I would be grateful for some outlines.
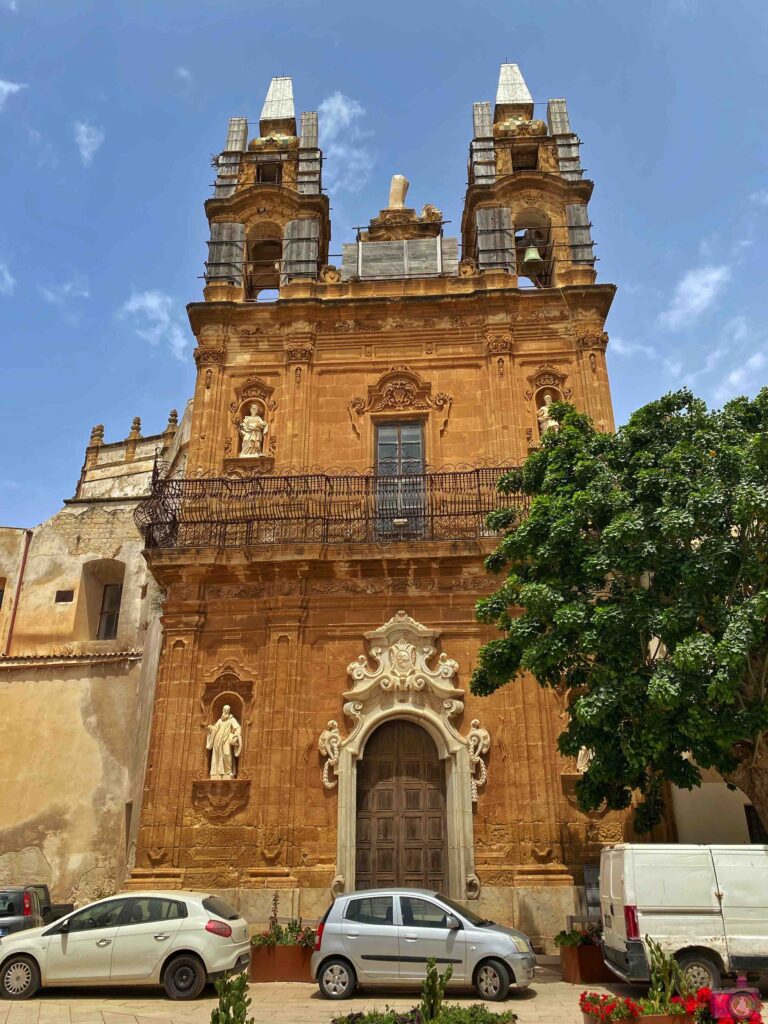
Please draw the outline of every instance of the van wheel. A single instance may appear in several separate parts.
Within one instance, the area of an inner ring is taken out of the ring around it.
[[[30,998],[36,994],[40,987],[40,973],[36,962],[30,957],[22,955],[10,957],[3,966],[0,975],[0,993],[4,999],[21,1000]]]
[[[682,955],[679,959],[679,964],[685,981],[688,987],[694,990],[704,987],[717,990],[721,985],[721,973],[719,967],[714,960],[704,954],[690,953]]]
[[[508,971],[499,960],[491,959],[481,964],[478,968],[475,975],[474,986],[479,995],[484,999],[490,1001],[501,1001],[506,998],[510,987],[510,981]]]
[[[170,961],[165,970],[163,980],[165,991],[168,997],[175,1000],[188,1000],[198,998],[205,987],[207,980],[206,972],[202,964],[195,956],[187,955],[181,955]]]
[[[324,997],[337,1000],[350,998],[356,987],[357,981],[354,971],[348,962],[340,958],[332,958],[324,963],[318,975],[318,984],[321,992]]]

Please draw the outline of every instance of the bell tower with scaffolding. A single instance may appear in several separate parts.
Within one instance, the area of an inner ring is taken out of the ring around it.
[[[547,121],[535,119],[533,100],[516,64],[502,65],[495,103],[474,103],[468,179],[460,239],[445,236],[442,212],[429,202],[419,212],[406,206],[407,180],[395,174],[387,204],[354,239],[343,240],[341,266],[328,265],[330,223],[315,113],[295,117],[291,79],[273,78],[253,139],[244,118],[232,118],[206,212],[211,229],[203,300],[188,305],[198,370],[184,476],[156,477],[151,495],[139,510],[148,564],[165,591],[164,635],[132,886],[223,889],[252,922],[266,921],[273,893],[280,891],[294,916],[322,914],[332,892],[385,885],[437,887],[545,940],[576,910],[574,885],[605,844],[628,836],[625,815],[584,816],[572,796],[578,769],[555,752],[560,719],[553,696],[528,679],[481,700],[466,691],[479,646],[492,634],[475,620],[474,603],[496,585],[482,565],[497,541],[485,523],[488,511],[517,497],[498,495],[495,485],[504,467],[520,463],[555,424],[547,412],[552,400],[569,399],[606,431],[613,429],[603,327],[616,288],[597,281],[588,210],[593,184],[584,178],[564,99],[550,100]],[[235,719],[237,744],[213,763],[205,737]]]

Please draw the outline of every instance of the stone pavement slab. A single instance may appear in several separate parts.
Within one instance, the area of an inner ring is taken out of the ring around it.
[[[215,995],[208,988],[203,998],[190,1003],[169,1001],[160,989],[102,989],[60,989],[44,991],[37,999],[25,1002],[0,1002],[0,1024],[209,1024],[211,1011],[216,1004]],[[332,1002],[321,997],[315,984],[250,984],[249,991],[252,1000],[250,1012],[257,1024],[328,1024],[335,1016],[389,1006],[402,1011],[418,1003],[418,993],[399,990],[364,990],[348,1001]],[[583,1024],[577,1001],[582,987],[564,983],[557,968],[538,968],[534,985],[526,992],[512,995],[505,1003],[485,1003],[490,1010],[511,1009],[519,1016],[519,1024]],[[472,992],[449,993],[448,1002],[468,1005],[480,1001]],[[613,992],[638,996],[639,991],[618,984],[609,988]],[[605,986],[589,986],[597,991],[609,991]]]

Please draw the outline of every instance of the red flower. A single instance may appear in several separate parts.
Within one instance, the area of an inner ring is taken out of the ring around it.
[[[709,1001],[712,995],[712,990],[707,987],[700,987],[696,992],[696,999],[703,1003]]]

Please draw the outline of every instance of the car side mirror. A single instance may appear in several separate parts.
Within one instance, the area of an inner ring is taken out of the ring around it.
[[[446,915],[446,927],[450,930],[456,930],[460,928],[460,923],[458,919],[453,915]]]
[[[57,933],[67,933],[70,928],[70,924],[69,920],[64,920],[58,925],[57,929]]]

